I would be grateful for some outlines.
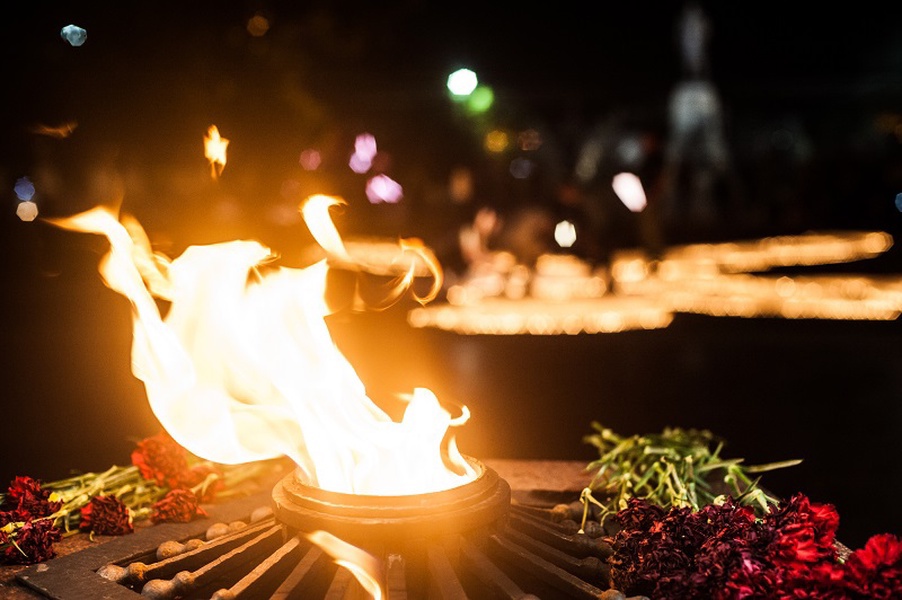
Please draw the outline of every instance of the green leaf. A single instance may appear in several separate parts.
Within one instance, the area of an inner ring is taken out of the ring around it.
[[[749,473],[756,473],[765,472],[798,465],[802,463],[802,459],[792,459],[783,461],[769,463],[761,465],[747,466],[746,469]]]

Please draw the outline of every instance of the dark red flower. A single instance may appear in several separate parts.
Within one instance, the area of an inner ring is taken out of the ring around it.
[[[739,561],[733,565],[722,588],[714,592],[713,600],[738,600],[766,598],[773,594],[779,582],[778,574],[772,571],[769,564],[753,554],[752,552],[741,552]]]
[[[813,503],[799,494],[784,503],[763,518],[758,518],[751,507],[740,505],[730,497],[720,504],[709,504],[694,512],[686,508],[673,508],[667,511],[650,506],[643,500],[634,499],[616,516],[621,528],[614,538],[614,553],[609,559],[613,584],[627,595],[642,595],[662,600],[701,598],[724,600],[771,598],[781,600],[859,600],[869,596],[851,595],[843,582],[843,566],[837,562],[834,537],[839,521],[833,506]],[[898,562],[896,550],[875,549],[877,559],[869,562],[884,564],[886,559]],[[886,589],[891,589],[897,569],[886,578]]]
[[[6,536],[6,543],[2,547],[2,556],[5,563],[12,564],[32,564],[45,561],[56,556],[54,544],[60,540],[62,536],[60,530],[48,519],[37,519],[26,522],[12,534]]]
[[[114,496],[94,496],[88,504],[81,508],[79,526],[82,531],[87,531],[101,535],[122,535],[134,532],[131,514],[127,506],[119,499]]]
[[[881,599],[902,598],[902,538],[888,533],[872,536],[866,543],[864,547],[853,552],[845,563],[845,582],[851,590],[865,598]]]
[[[50,501],[51,491],[43,488],[41,481],[27,476],[17,476],[10,484],[2,506],[5,511],[15,511],[17,517],[26,515],[36,519],[48,516],[59,510],[62,504],[60,501]],[[14,520],[26,520],[18,518]]]
[[[186,523],[197,517],[202,517],[207,515],[203,508],[199,506],[197,496],[189,490],[183,489],[172,489],[162,499],[153,505],[152,519],[155,523],[166,522],[177,522]]]
[[[839,523],[839,517],[833,505],[812,503],[808,498],[801,494],[797,494],[782,503],[765,517],[766,525],[774,530],[777,535],[769,550],[771,559],[778,563],[799,568],[825,560],[832,560],[836,557],[835,536]]]
[[[32,515],[26,510],[17,508],[9,511],[0,512],[0,527],[7,525],[9,523],[23,522],[32,519]]]
[[[164,432],[140,441],[131,455],[132,464],[138,467],[140,474],[146,479],[155,481],[158,485],[167,486],[173,489],[180,487],[189,487],[196,482],[196,475],[189,469],[186,450]]]

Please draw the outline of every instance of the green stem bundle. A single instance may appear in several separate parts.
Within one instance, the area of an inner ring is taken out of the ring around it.
[[[623,437],[593,421],[592,426],[596,433],[584,437],[584,441],[596,447],[601,455],[587,466],[586,471],[596,471],[593,479],[582,495],[582,502],[591,502],[599,507],[601,522],[626,507],[630,498],[641,498],[664,508],[688,507],[696,511],[729,495],[742,504],[751,506],[761,515],[780,502],[758,486],[760,478],[752,478],[753,474],[800,464],[800,459],[752,466],[743,465],[743,459],[723,459],[720,455],[724,443],[707,430],[667,428],[661,433]]]

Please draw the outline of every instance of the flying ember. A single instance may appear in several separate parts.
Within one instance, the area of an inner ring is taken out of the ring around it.
[[[209,127],[208,132],[204,138],[205,156],[211,164],[211,176],[215,179],[221,175],[227,161],[227,157],[226,153],[229,142],[227,138],[222,138],[217,127],[213,125]]]
[[[330,312],[325,299],[328,258],[301,269],[277,266],[277,255],[259,242],[242,240],[189,247],[175,260],[154,252],[138,221],[100,207],[74,216],[49,221],[62,228],[107,236],[111,246],[98,267],[106,285],[130,300],[133,318],[132,373],[143,382],[153,413],[176,441],[196,455],[221,464],[236,464],[284,456],[292,458],[306,484],[342,493],[395,496],[439,491],[465,484],[478,476],[474,468],[459,452],[450,429],[465,422],[468,412],[455,419],[427,388],[416,388],[404,398],[408,403],[401,421],[395,421],[367,396],[364,384],[333,341],[325,320]],[[303,216],[314,237],[330,256],[353,262],[330,218],[329,209],[341,200],[325,196],[313,196],[302,205]],[[416,252],[416,245],[400,245],[399,253]],[[398,280],[409,286],[411,273]]]

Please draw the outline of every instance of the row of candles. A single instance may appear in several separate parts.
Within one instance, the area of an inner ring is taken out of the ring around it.
[[[895,320],[902,312],[902,276],[880,275],[775,273],[774,269],[844,263],[877,257],[890,249],[894,241],[888,233],[877,231],[814,232],[734,242],[690,244],[669,248],[655,259],[643,250],[624,249],[614,254],[608,266],[595,267],[572,255],[543,255],[532,270],[505,259],[494,261],[497,270],[460,282],[448,290],[448,303],[416,308],[409,313],[408,322],[415,327],[433,327],[468,334],[564,334],[613,332],[631,329],[656,329],[668,326],[676,312],[732,317],[765,317],[799,319]]]

